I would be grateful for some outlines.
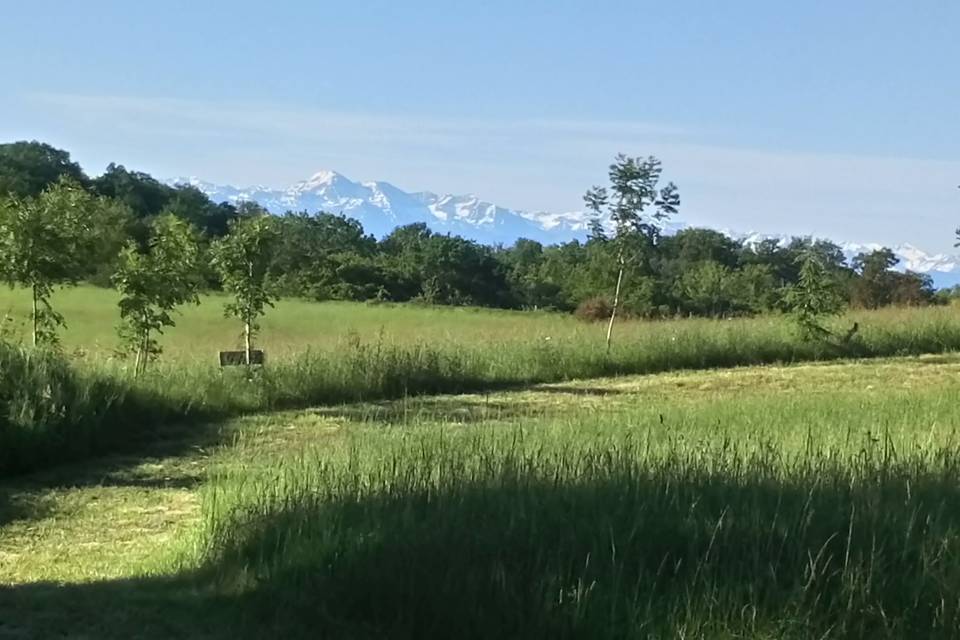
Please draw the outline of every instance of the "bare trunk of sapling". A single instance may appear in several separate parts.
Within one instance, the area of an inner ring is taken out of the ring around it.
[[[32,322],[33,326],[32,339],[32,343],[35,348],[38,344],[39,318],[39,314],[38,293],[36,285],[32,285]]]
[[[140,334],[137,346],[137,350],[135,363],[134,378],[138,377],[146,370],[147,351],[149,336],[149,329],[143,329]],[[142,320],[143,326],[146,326],[146,315],[144,312]]]
[[[248,369],[251,365],[251,335],[252,311],[249,307],[244,310],[244,327],[245,349],[245,363]],[[248,276],[251,282],[253,279],[253,262],[248,260]]]
[[[619,267],[613,303],[606,336],[606,349],[609,354],[611,348],[612,333],[620,302],[621,289],[624,272],[624,259],[622,253],[619,257]]]
[[[245,318],[244,329],[245,351],[245,363],[248,368],[251,364],[251,350],[252,346],[251,329],[251,321],[249,315]]]

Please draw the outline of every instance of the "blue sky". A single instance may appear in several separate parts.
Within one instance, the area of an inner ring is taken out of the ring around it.
[[[684,197],[680,219],[721,228],[825,235],[841,240],[915,244],[930,251],[949,251],[960,219],[960,4],[954,0],[799,2],[740,1],[428,2],[135,2],[5,1],[0,33],[0,140],[41,139],[66,148],[94,175],[111,160],[164,177],[192,175],[216,182],[283,186],[328,167],[355,179],[383,179],[409,190],[472,192],[508,207],[555,210],[580,209],[583,190],[605,178],[605,167],[616,152],[659,156]]]

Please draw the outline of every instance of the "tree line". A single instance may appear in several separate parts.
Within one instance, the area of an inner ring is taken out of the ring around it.
[[[66,151],[38,142],[0,144],[0,275],[7,283],[27,286],[33,291],[35,340],[51,339],[62,320],[49,305],[51,288],[82,281],[118,288],[127,341],[144,361],[157,348],[152,336],[172,321],[169,314],[175,306],[192,301],[202,289],[228,289],[242,297],[227,311],[243,320],[248,334],[255,332],[255,317],[274,296],[298,296],[321,300],[384,301],[566,311],[609,321],[608,336],[617,313],[643,317],[700,316],[723,317],[795,308],[804,265],[815,261],[819,283],[842,305],[868,308],[929,304],[937,300],[929,276],[894,271],[897,259],[888,248],[861,254],[848,263],[840,247],[828,241],[805,238],[747,244],[710,229],[686,229],[671,235],[661,233],[662,224],[680,209],[679,189],[671,183],[660,186],[661,167],[657,159],[619,156],[609,168],[610,185],[592,188],[585,195],[586,206],[597,216],[587,238],[553,245],[520,238],[512,246],[487,246],[454,235],[433,233],[423,222],[402,226],[380,239],[367,234],[357,220],[326,212],[291,212],[273,217],[255,203],[215,203],[194,186],[169,186],[148,175],[111,163],[100,176],[90,178]],[[260,293],[250,290],[251,277],[259,283]]]

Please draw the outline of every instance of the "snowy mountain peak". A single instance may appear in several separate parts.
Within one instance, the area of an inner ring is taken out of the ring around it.
[[[347,178],[335,171],[329,170],[323,170],[314,174],[307,180],[300,183],[305,189],[315,189],[334,185],[338,183],[350,182]]]

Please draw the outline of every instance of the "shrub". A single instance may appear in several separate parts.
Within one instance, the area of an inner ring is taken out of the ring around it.
[[[594,322],[606,320],[610,318],[612,311],[612,305],[605,297],[594,297],[585,300],[579,304],[574,312],[574,316],[578,319],[585,322]]]

